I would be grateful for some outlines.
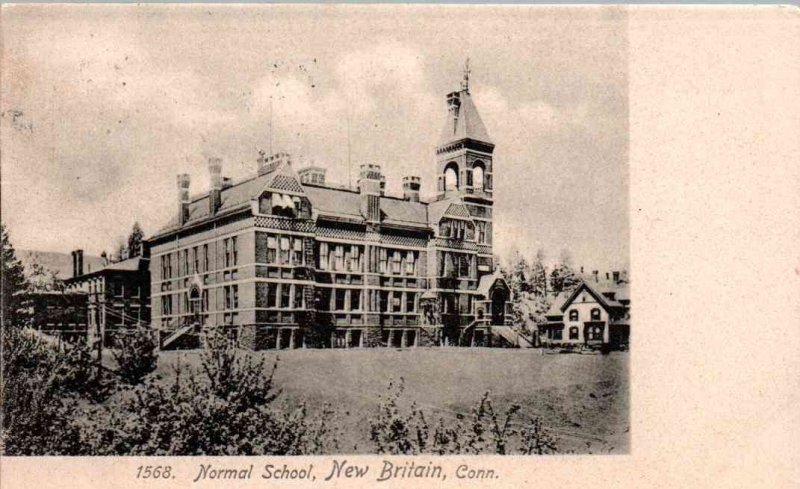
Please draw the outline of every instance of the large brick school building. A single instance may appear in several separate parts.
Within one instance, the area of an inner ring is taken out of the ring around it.
[[[446,121],[436,152],[436,197],[427,202],[420,199],[421,180],[417,174],[403,177],[403,196],[385,195],[385,177],[379,165],[361,165],[356,189],[326,184],[324,167],[295,168],[287,153],[259,157],[253,176],[235,183],[222,176],[222,159],[209,159],[211,191],[190,198],[190,175],[177,175],[178,203],[174,220],[149,239],[152,324],[161,331],[163,349],[193,344],[204,329],[221,329],[246,348],[261,349],[313,346],[332,347],[446,345],[489,345],[502,340],[494,331],[509,322],[510,291],[495,269],[492,250],[494,146],[471,98],[468,83],[448,95]]]

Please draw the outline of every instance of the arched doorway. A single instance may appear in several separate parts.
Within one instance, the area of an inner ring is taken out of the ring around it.
[[[503,286],[498,284],[492,289],[491,296],[491,305],[492,325],[505,325],[505,317],[506,303],[509,297],[509,291]]]

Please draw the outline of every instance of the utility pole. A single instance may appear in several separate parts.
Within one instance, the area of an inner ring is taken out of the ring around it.
[[[103,301],[101,315],[101,320],[97,324],[97,335],[99,339],[97,343],[97,378],[100,379],[102,374],[102,354],[104,338],[106,315],[106,306],[105,301]]]

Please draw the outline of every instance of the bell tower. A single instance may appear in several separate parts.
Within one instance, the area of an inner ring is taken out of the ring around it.
[[[469,87],[469,60],[467,60],[460,90],[447,94],[447,118],[436,150],[437,178],[437,198],[441,199],[456,195],[471,195],[491,203],[493,184],[493,155],[494,145],[472,100]]]

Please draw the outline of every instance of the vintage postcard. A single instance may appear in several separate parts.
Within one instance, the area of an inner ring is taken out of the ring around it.
[[[632,219],[642,219],[640,201],[632,202],[632,135],[643,127],[631,108],[650,99],[634,98],[632,35],[645,36],[656,9],[637,15],[630,7],[233,5],[5,5],[2,11],[2,454],[4,488],[29,487],[48,463],[101,487],[354,487],[391,486],[506,487],[559,479],[572,466],[575,480],[592,480],[586,464],[607,465],[599,479],[611,486],[633,457],[638,429],[631,385],[637,368],[646,374],[658,323],[641,319],[634,289],[649,291],[655,275],[632,266]],[[747,19],[723,10],[710,19]]]

